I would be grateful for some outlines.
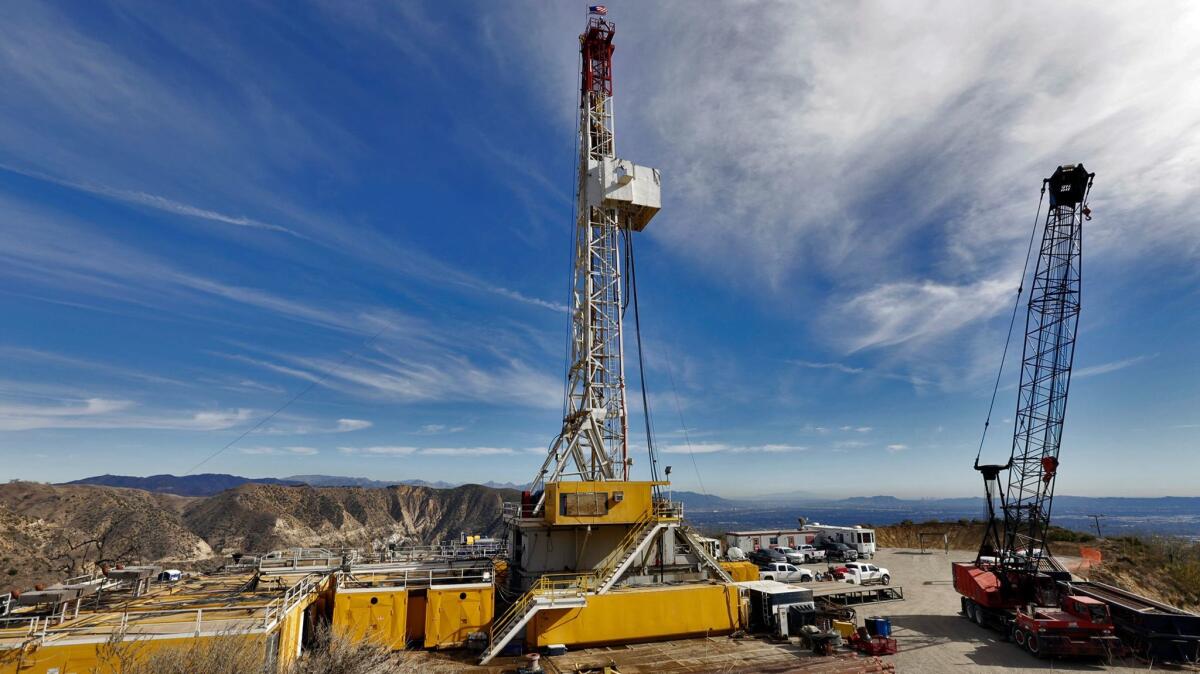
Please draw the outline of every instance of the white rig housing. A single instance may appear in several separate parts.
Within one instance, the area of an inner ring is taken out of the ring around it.
[[[661,175],[658,169],[637,165],[630,161],[606,157],[600,160],[591,159],[588,163],[588,182],[586,191],[589,206],[607,209],[615,209],[628,215],[630,229],[641,232],[661,207]]]

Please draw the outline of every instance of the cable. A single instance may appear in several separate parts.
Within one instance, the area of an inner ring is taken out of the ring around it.
[[[1023,293],[1023,284],[1027,273],[1040,218],[1040,211],[1046,190],[1046,183],[1044,180],[1042,188],[1024,263],[1014,304],[1007,336],[993,390],[974,465],[978,466],[984,444],[992,416],[1000,382],[1005,365],[1021,297]]]
[[[681,428],[684,434],[686,444],[688,451],[699,485],[702,494],[708,495],[701,476],[695,456],[690,441],[690,435],[683,418],[682,411],[673,374],[669,350],[664,346],[665,363],[667,367],[669,378],[671,384],[673,396],[679,418]]]
[[[351,352],[333,367],[326,371],[317,379],[310,381],[309,384],[252,427],[242,433],[231,441],[184,472],[183,476],[189,475],[236,444],[249,435],[256,431],[314,388],[328,380],[331,376],[355,358],[364,350],[372,345],[391,325],[385,323],[380,329],[369,338],[356,350]]]
[[[629,271],[629,286],[634,312],[635,332],[638,351],[638,365],[641,394],[646,431],[647,447],[651,472],[652,482],[659,482],[651,419],[644,370],[643,348],[640,329],[640,317],[636,277],[636,265],[634,259],[634,251],[631,236],[627,229],[624,238]],[[655,492],[659,491],[656,485]]]

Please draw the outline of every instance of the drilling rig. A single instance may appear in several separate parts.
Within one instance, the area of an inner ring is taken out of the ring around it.
[[[1082,224],[1091,217],[1087,202],[1094,176],[1081,165],[1061,165],[1043,184],[1043,194],[1049,192],[1049,204],[1028,301],[1016,415],[1011,454],[1006,464],[981,464],[977,455],[975,468],[983,477],[989,518],[976,561],[952,564],[954,587],[961,595],[963,615],[981,624],[994,627],[1037,656],[1064,655],[1112,656],[1122,650],[1107,606],[1095,598],[1066,592],[1072,576],[1053,559],[1046,546],[1080,311]],[[1006,487],[1001,489],[1001,474],[1006,473]]]
[[[554,644],[584,645],[729,632],[736,628],[737,593],[728,589],[731,577],[682,520],[682,504],[661,497],[667,482],[657,480],[652,450],[649,464],[650,480],[631,481],[623,332],[630,295],[637,315],[633,248],[634,234],[642,232],[661,207],[661,172],[616,156],[613,98],[613,63],[615,27],[603,6],[593,6],[579,41],[581,58],[578,152],[573,255],[569,362],[562,424],[541,467],[518,503],[504,505],[510,547],[505,594],[513,598],[493,624],[484,665],[522,633],[531,646]]]

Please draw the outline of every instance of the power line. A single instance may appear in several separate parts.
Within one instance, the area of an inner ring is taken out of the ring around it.
[[[1046,189],[1045,182],[1043,184],[1028,245],[1027,252],[1015,299],[1005,344],[993,389],[987,415],[981,436],[975,464],[978,465],[992,416],[999,386],[1007,357],[1023,290],[1023,285],[1025,280],[1040,219],[1040,209],[1043,202]]]
[[[307,385],[268,415],[225,445],[196,464],[183,473],[184,477],[191,474],[269,422],[318,385],[322,384],[352,360],[358,357],[363,351],[371,346],[391,325],[386,324],[369,338],[357,349],[347,354],[342,360],[326,371],[318,378],[310,381]]]

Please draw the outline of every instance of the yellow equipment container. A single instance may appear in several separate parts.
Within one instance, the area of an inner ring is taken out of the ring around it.
[[[854,634],[856,630],[856,625],[854,622],[844,621],[835,621],[832,622],[833,630],[839,633],[838,634],[844,638],[848,638]]]
[[[704,584],[683,586],[630,589],[588,596],[586,607],[556,610],[542,610],[534,616],[527,633],[527,641],[539,647],[555,644],[585,646],[676,638],[703,635],[727,634],[740,628],[739,595],[736,587],[723,584]]]
[[[427,592],[425,618],[425,647],[442,649],[462,646],[470,633],[486,631],[493,620],[494,606],[494,592],[491,584],[472,584],[468,585],[438,586],[430,587]]]
[[[334,598],[333,628],[356,640],[367,639],[396,650],[405,649],[407,638],[407,622],[409,611],[408,590],[393,588],[364,588],[366,589],[339,590]]]
[[[738,582],[760,580],[759,568],[755,564],[746,561],[732,562],[723,561],[719,563],[723,569],[729,574],[733,581]]]

